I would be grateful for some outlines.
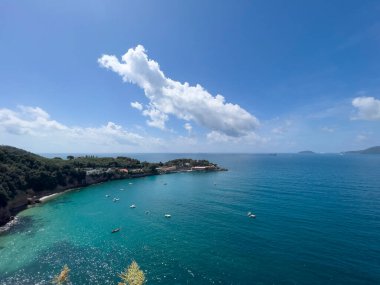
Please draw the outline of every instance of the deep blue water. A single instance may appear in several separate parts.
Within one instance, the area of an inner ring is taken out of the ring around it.
[[[51,284],[52,278],[65,263],[71,268],[71,280],[73,284],[117,284],[117,274],[134,259],[146,273],[148,284],[380,284],[380,155],[297,155],[197,154],[186,155],[170,154],[142,154],[131,156],[148,161],[164,161],[182,156],[208,159],[228,168],[229,172],[201,173],[184,173],[110,182],[92,186],[65,194],[43,205],[26,210],[19,215],[19,223],[6,234],[0,235],[0,284]],[[254,212],[258,217],[252,220],[246,216],[248,211]],[[120,232],[111,235],[111,230],[121,226]],[[120,197],[120,202],[112,203],[112,197]],[[165,213],[172,214],[171,219],[165,219]],[[135,209],[128,208],[132,204],[137,204]]]

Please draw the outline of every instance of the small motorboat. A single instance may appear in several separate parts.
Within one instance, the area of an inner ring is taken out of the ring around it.
[[[113,202],[116,202],[120,200],[119,198],[115,198],[114,197]]]
[[[113,229],[111,233],[115,233],[120,231],[120,228],[115,228],[117,229]]]
[[[169,214],[165,214],[165,216],[164,214],[165,218],[171,218],[171,215]]]
[[[129,185],[132,185],[134,183],[130,182],[129,181]]]
[[[110,195],[106,194],[108,195],[105,195],[106,198],[110,197]]]
[[[137,207],[133,204],[129,207],[131,208],[135,208]]]
[[[247,215],[249,218],[256,218],[256,215],[251,212],[248,212]]]

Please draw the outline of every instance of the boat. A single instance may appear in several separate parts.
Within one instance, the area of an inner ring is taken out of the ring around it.
[[[130,182],[129,185],[132,185],[134,183]]]
[[[171,215],[169,214],[165,214],[165,216],[164,214],[165,218],[171,218]]]
[[[105,195],[106,198],[110,197],[110,195],[106,194],[108,195]]]
[[[256,215],[251,212],[248,212],[247,215],[249,218],[256,218]]]
[[[133,204],[129,207],[131,208],[135,208],[137,207]]]
[[[111,233],[115,233],[120,231],[120,228],[115,228],[117,229],[113,229]]]
[[[119,198],[113,198],[113,202],[116,202],[120,200]]]

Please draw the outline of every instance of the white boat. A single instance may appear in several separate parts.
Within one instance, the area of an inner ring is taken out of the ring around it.
[[[171,218],[171,215],[169,214],[165,214],[165,216],[164,214],[165,218]]]
[[[135,208],[137,207],[133,204],[129,207],[131,208]]]
[[[134,183],[130,182],[129,185],[132,185]]]
[[[120,231],[120,228],[115,228],[117,229],[113,229],[111,233],[115,233]]]
[[[119,198],[113,198],[113,202],[116,202],[120,200]]]
[[[250,212],[248,212],[247,215],[249,218],[256,218],[256,215]]]

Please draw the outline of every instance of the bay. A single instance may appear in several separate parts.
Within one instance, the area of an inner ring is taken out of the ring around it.
[[[135,158],[148,161],[165,161],[180,157],[207,159],[229,169],[225,172],[195,173],[182,173],[113,181],[72,191],[42,205],[26,210],[19,214],[17,224],[8,232],[0,235],[0,284],[49,284],[65,263],[71,268],[70,277],[72,284],[117,284],[118,274],[134,259],[144,271],[149,284],[380,284],[380,155],[341,155],[329,154],[307,155],[283,154],[273,155],[231,154],[130,154]],[[256,219],[246,217],[249,211],[256,214]],[[114,228],[120,228],[119,233],[110,233]],[[112,202],[113,197],[121,198],[119,202]],[[165,218],[164,214],[170,214],[172,218]]]

